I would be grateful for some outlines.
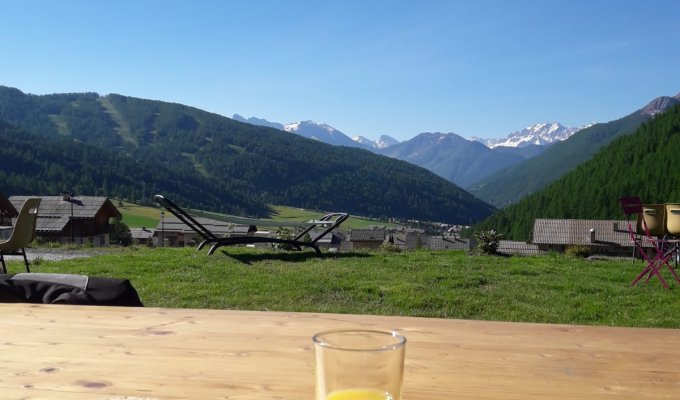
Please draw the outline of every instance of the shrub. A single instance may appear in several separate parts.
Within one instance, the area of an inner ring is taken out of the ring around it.
[[[393,253],[397,253],[402,252],[402,249],[392,243],[383,243],[379,248],[380,252]]]
[[[110,243],[125,246],[129,246],[132,242],[132,236],[130,232],[129,228],[119,217],[111,223],[110,228]]]
[[[579,245],[572,245],[567,248],[565,252],[568,256],[578,258],[586,258],[590,256],[591,255],[591,251],[587,246]]]
[[[483,252],[487,254],[497,254],[497,250],[499,245],[502,234],[500,234],[494,230],[490,230],[488,231],[482,231],[474,234],[478,241],[478,248]]]
[[[276,237],[280,239],[287,240],[291,240],[294,238],[292,230],[285,227],[278,227],[276,233]],[[293,250],[294,248],[292,245],[284,243],[278,243],[274,245],[275,248],[285,250]]]

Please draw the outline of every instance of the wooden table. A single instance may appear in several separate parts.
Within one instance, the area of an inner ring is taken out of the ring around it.
[[[447,399],[680,399],[680,330],[616,328],[373,316],[176,309],[93,307],[0,304],[0,399],[21,399],[314,399],[314,362],[311,336],[319,330],[342,327],[396,328],[407,336],[404,400]]]

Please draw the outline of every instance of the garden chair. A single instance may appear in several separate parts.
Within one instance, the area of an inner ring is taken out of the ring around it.
[[[219,237],[200,223],[192,216],[173,202],[162,195],[156,195],[153,199],[200,236],[204,240],[198,245],[197,250],[201,250],[206,244],[212,244],[208,254],[213,254],[218,247],[225,246],[243,244],[268,243],[288,245],[300,251],[302,247],[307,247],[313,249],[318,255],[322,255],[317,242],[327,234],[336,228],[350,216],[346,213],[330,213],[315,221],[294,223],[295,226],[304,227],[305,229],[292,239],[253,236]],[[236,223],[240,223],[247,221],[250,225],[258,222],[267,225],[277,225],[276,221],[268,221],[248,219],[235,217],[231,220]],[[312,230],[321,227],[323,231],[307,242],[305,238]],[[292,223],[280,223],[279,226],[290,226]]]
[[[679,284],[680,278],[670,264],[669,261],[676,251],[675,247],[669,249],[665,248],[669,241],[664,238],[665,232],[665,213],[666,209],[665,205],[643,205],[639,197],[621,197],[619,202],[626,217],[631,241],[646,263],[645,269],[631,282],[631,286],[635,285],[646,276],[646,281],[650,280],[653,276],[657,276],[664,287],[669,288],[668,284],[659,271],[665,265]],[[636,217],[636,227],[634,230],[631,222],[632,215]],[[647,254],[646,247],[653,249],[653,256]]]
[[[22,255],[24,260],[27,272],[30,272],[29,265],[26,255],[25,248],[34,238],[38,208],[41,202],[41,198],[29,198],[24,203],[17,218],[10,238],[4,241],[0,242],[0,262],[2,266],[3,273],[7,273],[4,255]]]

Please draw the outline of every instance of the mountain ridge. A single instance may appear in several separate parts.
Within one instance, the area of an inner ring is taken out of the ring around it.
[[[530,240],[535,218],[610,219],[620,219],[624,216],[617,200],[623,196],[639,196],[647,204],[680,203],[680,175],[672,173],[680,168],[680,158],[676,156],[680,151],[680,98],[673,104],[668,103],[665,111],[642,123],[631,133],[619,135],[601,148],[590,158],[541,190],[531,194],[516,203],[498,211],[474,228],[481,230],[495,229],[510,240]],[[642,112],[633,113],[639,116]]]
[[[548,145],[565,140],[578,131],[593,125],[589,124],[583,127],[566,127],[558,122],[548,122],[544,123],[538,123],[527,127],[521,130],[513,132],[508,135],[504,138],[492,139],[484,139],[472,138],[483,143],[492,149],[499,146],[508,147],[525,147],[531,145]]]
[[[5,151],[4,157],[11,157],[26,168],[17,169],[10,163],[0,163],[0,170],[5,182],[13,182],[12,191],[36,188],[52,193],[72,188],[81,194],[121,195],[131,201],[150,203],[154,192],[166,193],[182,205],[238,215],[262,216],[266,211],[266,204],[279,204],[318,210],[343,211],[358,215],[462,223],[480,220],[494,209],[435,174],[407,163],[352,148],[333,146],[282,132],[274,128],[254,126],[188,106],[115,94],[77,93],[38,95],[25,94],[17,89],[0,86],[0,119],[7,124],[0,146]],[[80,159],[87,163],[78,166],[78,158],[63,157],[49,148],[58,148],[68,152],[66,145],[82,150]],[[106,160],[133,179],[121,181]],[[83,169],[82,176],[70,174],[64,179],[58,171]],[[98,168],[90,166],[99,159],[104,163]],[[14,143],[25,136],[32,140]],[[35,154],[44,154],[44,160],[36,159]]]
[[[555,143],[540,154],[483,178],[466,186],[468,190],[476,196],[498,207],[506,207],[519,201],[524,197],[545,187],[592,157],[598,150],[618,137],[631,133],[637,129],[642,123],[659,114],[660,107],[669,107],[680,102],[680,95],[672,97],[662,96],[654,99],[645,106],[619,119],[603,123],[599,123],[579,131],[564,141]]]

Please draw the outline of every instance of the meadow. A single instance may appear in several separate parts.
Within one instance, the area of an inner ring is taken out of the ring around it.
[[[112,200],[122,215],[122,220],[128,227],[135,228],[143,228],[141,227],[153,228],[157,227],[160,220],[162,208],[143,206],[132,203],[116,200]],[[325,214],[320,212],[285,206],[269,205],[272,213],[268,218],[274,221],[289,222],[302,222],[317,219]],[[350,216],[350,218],[342,224],[342,229],[358,229],[367,228],[373,226],[380,226],[393,227],[398,224],[383,222],[373,219],[356,216]],[[197,210],[190,210],[192,215],[200,216],[220,220],[229,220],[227,215]],[[172,216],[167,212],[165,212],[166,216]]]
[[[678,284],[666,291],[656,279],[633,287],[628,285],[643,267],[642,263],[629,260],[588,260],[557,255],[522,257],[502,257],[443,251],[325,253],[322,257],[316,257],[313,252],[290,252],[233,247],[225,248],[211,256],[191,248],[163,248],[131,247],[114,249],[92,257],[59,261],[38,260],[31,268],[35,272],[70,273],[128,278],[132,282],[146,306],[153,307],[259,310],[395,315],[442,318],[620,326],[680,328]],[[22,270],[21,262],[11,262],[8,269],[15,272]]]

